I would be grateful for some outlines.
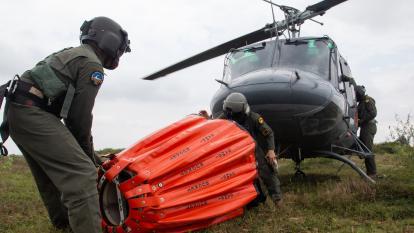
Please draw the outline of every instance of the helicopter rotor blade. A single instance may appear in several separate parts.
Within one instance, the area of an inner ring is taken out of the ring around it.
[[[278,33],[286,29],[293,24],[301,24],[306,20],[325,13],[326,10],[348,0],[323,0],[321,2],[308,6],[304,12],[299,12],[291,17],[288,21],[284,20],[265,25],[265,27],[242,36],[224,43],[193,56],[149,75],[144,77],[145,80],[154,80],[174,72],[222,55],[228,53],[232,49],[234,49],[270,38],[274,36]]]
[[[272,33],[265,31],[266,27],[261,29],[254,31],[250,33],[229,41],[217,46],[186,59],[170,66],[158,71],[143,78],[143,79],[148,80],[153,80],[174,72],[191,66],[205,61],[219,56],[228,53],[232,49],[241,47],[249,44],[264,40],[272,37]]]
[[[320,2],[309,6],[305,9],[307,10],[315,12],[319,12],[321,11],[323,12],[337,5],[346,1],[348,0],[324,0]]]

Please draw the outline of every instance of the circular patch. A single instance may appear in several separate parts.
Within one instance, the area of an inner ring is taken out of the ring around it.
[[[90,78],[94,85],[98,86],[102,84],[104,80],[104,74],[102,72],[96,71],[92,73]]]
[[[261,124],[265,123],[264,122],[264,119],[261,117],[258,118],[258,123]]]

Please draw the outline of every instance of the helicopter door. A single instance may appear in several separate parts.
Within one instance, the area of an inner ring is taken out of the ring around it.
[[[348,106],[347,117],[349,117],[349,124],[351,129],[355,132],[357,131],[357,107],[356,96],[354,86],[351,82],[339,80],[340,82],[340,89],[341,89],[344,96],[346,97]],[[349,66],[347,62],[340,56],[340,66],[341,74],[342,74],[348,77],[352,77],[352,74]]]

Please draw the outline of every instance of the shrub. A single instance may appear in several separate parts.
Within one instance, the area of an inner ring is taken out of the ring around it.
[[[397,125],[391,126],[389,126],[390,133],[390,137],[392,141],[397,142],[403,145],[408,145],[413,146],[414,144],[414,125],[411,121],[411,115],[410,112],[407,116],[406,120],[402,120],[397,113],[395,116],[396,124]]]

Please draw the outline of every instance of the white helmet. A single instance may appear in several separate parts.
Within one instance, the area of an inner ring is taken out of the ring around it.
[[[230,112],[234,114],[240,113],[244,113],[247,115],[248,115],[250,111],[250,107],[249,106],[246,98],[243,94],[239,93],[231,93],[231,94],[227,96],[223,103],[223,111],[228,112]]]

